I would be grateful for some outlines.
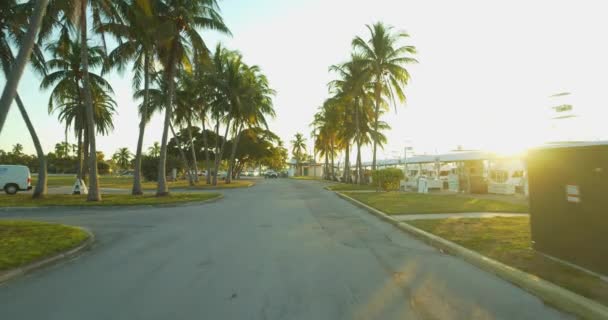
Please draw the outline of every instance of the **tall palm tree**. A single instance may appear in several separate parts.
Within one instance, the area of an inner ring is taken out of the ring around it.
[[[187,58],[188,47],[190,47],[195,56],[208,55],[208,48],[196,29],[210,29],[229,34],[229,30],[222,20],[216,0],[164,0],[155,2],[156,10],[159,20],[159,29],[163,31],[155,49],[164,68],[165,76],[168,82],[167,99],[161,145],[161,151],[159,165],[157,196],[163,196],[169,193],[166,181],[166,160],[168,133],[172,118],[172,109],[175,91],[175,77],[178,69]]]
[[[88,0],[80,0],[80,23],[79,21],[80,41],[82,46],[81,55],[81,61],[83,73],[82,80],[83,91],[86,120],[88,130],[89,148],[90,152],[89,163],[89,190],[87,197],[87,201],[101,201],[101,194],[99,190],[96,150],[95,122],[94,117],[93,100],[91,92],[91,81],[89,75],[89,64],[87,50],[88,46],[87,42],[88,38],[87,34],[88,30],[87,16]]]
[[[227,49],[218,44],[214,52],[212,60],[212,67],[206,75],[204,80],[211,89],[209,93],[209,106],[215,122],[215,132],[218,137],[220,136],[220,125],[223,121],[225,128],[224,133],[221,140],[216,138],[215,151],[214,172],[212,184],[216,186],[219,166],[224,153],[225,146],[228,139],[228,135],[234,123],[232,122],[239,111],[243,102],[241,92],[244,87],[245,78],[244,76],[247,66],[243,63],[241,54]]]
[[[165,77],[162,74],[158,73],[154,75],[154,83],[155,87],[152,87],[147,90],[138,90],[134,95],[135,99],[147,95],[148,99],[147,106],[143,103],[139,105],[140,115],[144,120],[147,123],[155,112],[159,112],[167,109],[167,102],[166,95],[168,84]],[[179,97],[185,94],[178,89],[175,93],[176,97],[175,103],[177,112],[173,112],[173,114],[181,117],[182,107]],[[181,139],[176,133],[174,129],[175,116],[170,123],[169,127],[178,145],[182,145],[180,141]],[[188,162],[184,150],[178,147],[178,151],[183,162],[185,168],[189,168]],[[192,186],[194,183],[194,178],[191,170],[187,170],[189,181]],[[189,105],[185,104],[182,108],[189,108]]]
[[[129,150],[128,148],[124,147],[117,149],[117,151],[113,156],[113,158],[121,169],[127,169],[129,168],[131,159],[133,155]]]
[[[210,63],[200,64],[200,67],[195,69],[194,76],[195,87],[198,93],[195,98],[194,107],[196,113],[196,117],[201,122],[202,130],[202,139],[205,156],[205,161],[207,168],[206,180],[206,184],[211,184],[211,173],[212,165],[210,160],[209,141],[207,127],[207,123],[209,123],[211,110],[211,103],[209,94],[212,90],[206,80],[207,72],[212,70],[213,66]]]
[[[37,0],[33,6],[33,10],[28,23],[27,31],[23,36],[18,54],[14,62],[11,67],[11,71],[7,75],[6,83],[0,98],[0,132],[1,134],[9,110],[12,103],[15,98],[17,92],[17,88],[27,62],[30,58],[31,53],[34,49],[36,36],[41,26],[42,22],[48,2],[48,0]],[[9,0],[3,0],[0,8],[4,11],[3,14],[10,14],[14,7],[17,1]]]
[[[272,97],[276,92],[270,88],[268,80],[261,72],[258,66],[252,66],[243,68],[243,79],[242,88],[235,90],[239,95],[235,101],[235,107],[232,114],[234,135],[232,146],[232,151],[229,160],[229,168],[226,183],[230,183],[234,175],[235,157],[241,135],[245,127],[250,129],[262,126],[268,130],[268,126],[266,116],[274,117],[275,113],[273,108]]]
[[[370,35],[367,41],[357,36],[352,42],[352,46],[357,53],[360,54],[364,63],[371,73],[371,82],[373,86],[375,103],[374,122],[374,131],[378,132],[379,126],[379,119],[382,103],[382,95],[387,96],[395,106],[395,97],[401,102],[405,101],[406,97],[404,92],[404,88],[410,79],[410,75],[405,65],[411,63],[417,63],[417,60],[410,56],[416,54],[416,47],[409,45],[401,45],[400,41],[410,36],[404,32],[394,32],[392,28],[380,22],[371,25],[367,25]],[[376,170],[376,158],[378,141],[373,140],[373,152],[372,169]]]
[[[99,47],[84,47],[80,42],[71,40],[68,28],[62,28],[58,40],[47,45],[47,51],[51,53],[51,59],[46,62],[50,72],[43,79],[40,86],[43,89],[52,88],[49,100],[49,112],[54,111],[57,107],[70,111],[60,113],[60,118],[66,122],[66,131],[70,126],[74,126],[79,146],[83,146],[78,153],[80,160],[84,149],[84,155],[93,154],[89,152],[90,139],[88,122],[86,113],[84,93],[94,91],[95,99],[100,110],[93,112],[101,115],[95,122],[103,126],[95,132],[104,133],[112,126],[106,122],[111,120],[111,115],[114,110],[115,103],[108,94],[113,92],[112,87],[103,77],[93,72],[85,71],[81,62],[83,53],[86,53],[89,65],[94,68],[103,66],[104,62],[103,49]],[[85,74],[90,79],[91,89],[85,90],[83,84]],[[79,162],[78,179],[82,179],[84,172],[82,162]],[[110,112],[101,111],[105,109]],[[90,101],[93,102],[93,96]]]
[[[195,147],[194,138],[192,133],[193,123],[199,120],[198,118],[200,114],[200,99],[199,84],[197,83],[193,73],[182,71],[179,75],[178,88],[176,91],[176,97],[174,115],[174,123],[180,127],[185,126],[188,134],[188,145],[189,143],[192,159],[192,165],[190,171],[191,184],[197,182],[198,182],[198,167]]]
[[[369,106],[370,94],[370,89],[368,80],[370,74],[369,69],[365,68],[364,62],[358,55],[353,55],[350,61],[343,64],[330,67],[330,71],[337,73],[338,78],[328,84],[335,94],[335,96],[345,108],[345,112],[352,121],[353,127],[344,126],[343,131],[347,142],[351,140],[355,142],[357,150],[356,165],[356,182],[360,184],[362,180],[361,153],[361,145],[367,141],[365,128],[365,106]],[[350,156],[349,149],[346,153]]]
[[[77,179],[82,180],[84,176],[86,167],[83,165],[84,159],[91,156],[87,152],[83,152],[88,144],[87,134],[88,130],[86,119],[85,112],[81,98],[82,94],[80,89],[69,89],[59,95],[51,96],[51,100],[49,104],[49,113],[57,112],[59,121],[65,123],[66,131],[73,127],[74,132],[78,143],[76,154],[78,159]],[[96,133],[102,135],[106,135],[113,130],[113,116],[116,112],[116,101],[103,89],[94,86],[92,96],[95,115]]]
[[[109,54],[108,61],[110,67],[116,67],[120,72],[124,69],[129,61],[133,61],[132,71],[134,76],[132,82],[134,90],[141,90],[142,78],[144,93],[143,100],[143,107],[140,107],[140,117],[138,141],[135,156],[132,195],[143,195],[141,180],[141,162],[145,127],[149,119],[148,114],[148,90],[150,86],[150,76],[155,72],[153,54],[156,36],[155,36],[157,20],[149,3],[138,1],[133,2],[121,1],[116,4],[122,20],[101,24],[97,31],[104,31],[114,36],[119,42],[118,46]]]
[[[83,103],[86,117],[87,132],[86,136],[88,139],[89,147],[87,151],[92,155],[96,155],[96,147],[94,111],[92,92],[92,84],[89,73],[88,36],[88,9],[91,4],[93,19],[93,25],[100,25],[102,16],[110,20],[115,19],[118,15],[116,8],[117,1],[109,0],[51,0],[47,9],[47,13],[43,21],[39,37],[39,41],[43,41],[52,35],[56,26],[62,30],[76,27],[79,34],[80,43],[82,50],[80,49],[82,74],[81,82]],[[99,189],[97,170],[97,158],[91,155],[89,159],[89,192],[87,196],[87,201],[101,201],[101,196]],[[103,57],[106,54],[105,45],[102,49]]]
[[[89,191],[87,197],[87,201],[101,201],[101,195],[99,191],[99,187],[97,169],[96,145],[95,112],[93,104],[92,81],[89,72],[90,67],[88,44],[88,9],[90,4],[92,8],[93,18],[93,24],[98,26],[102,15],[111,19],[117,15],[115,8],[116,2],[111,0],[51,0],[47,8],[47,13],[43,20],[38,42],[42,42],[52,36],[56,27],[60,29],[60,33],[67,34],[69,29],[77,29],[79,36],[79,42],[81,47],[80,54],[80,67],[82,71],[79,85],[82,89],[80,94],[85,115],[86,126],[85,137],[89,146],[85,149],[85,154],[91,154],[88,158],[89,178]],[[105,58],[106,51],[104,46],[101,51]]]
[[[26,35],[24,28],[28,22],[28,13],[27,6],[18,4],[13,0],[4,2],[0,6],[0,66],[8,81],[13,64],[15,60],[11,47],[12,44],[21,44]],[[47,164],[46,157],[37,134],[19,94],[15,91],[15,101],[32,139],[36,151],[39,164],[37,183],[33,193],[33,198],[40,198],[45,196],[47,192]],[[30,58],[31,64],[38,73],[42,74],[46,73],[46,68],[42,51],[38,45],[34,44]]]
[[[335,106],[327,101],[319,108],[319,112],[315,113],[311,126],[313,127],[313,135],[315,138],[314,145],[315,153],[325,158],[324,174],[324,178],[329,180],[334,178],[334,159],[336,155],[335,143],[336,137],[336,128],[340,125],[337,123],[338,119],[335,115]]]
[[[306,144],[306,140],[303,135],[302,133],[296,133],[293,140],[291,141],[292,147],[292,154],[293,154],[296,161],[296,171],[298,167],[299,169],[300,167],[300,175],[303,175],[303,170],[300,165],[300,162],[304,159],[305,153],[307,147]]]

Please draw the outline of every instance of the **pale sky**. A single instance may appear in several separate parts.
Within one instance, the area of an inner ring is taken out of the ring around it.
[[[394,128],[387,134],[389,142],[378,158],[402,156],[404,145],[413,146],[417,153],[447,152],[461,145],[465,148],[482,148],[494,151],[513,151],[545,141],[569,139],[586,140],[608,139],[608,128],[605,124],[608,113],[608,39],[607,3],[599,0],[565,1],[537,0],[533,1],[431,0],[406,1],[388,0],[365,1],[361,0],[255,0],[220,1],[223,15],[234,36],[230,38],[210,33],[203,34],[211,48],[218,41],[242,52],[247,63],[259,65],[277,92],[275,103],[277,118],[271,122],[271,128],[288,143],[297,131],[310,137],[310,123],[317,108],[328,96],[326,83],[334,77],[327,72],[330,65],[345,61],[350,55],[352,38],[358,35],[367,37],[366,24],[382,21],[410,34],[409,44],[417,46],[419,64],[408,66],[413,80],[406,90],[408,101],[383,118]],[[134,152],[137,139],[137,113],[131,97],[130,73],[109,75],[108,80],[115,89],[119,115],[115,116],[115,131],[109,136],[98,138],[98,148],[110,156],[119,147],[128,147]],[[21,81],[19,90],[41,138],[46,152],[52,151],[54,144],[62,140],[64,130],[53,115],[47,115],[48,92],[39,91],[40,79],[28,72]],[[29,136],[17,109],[13,106],[5,128],[0,137],[0,149],[9,150],[14,143],[21,142],[29,154],[34,152]],[[550,122],[550,106],[571,101],[578,117],[555,125]],[[145,147],[161,139],[161,120],[158,115],[147,128]],[[572,96],[559,100],[548,96],[565,91],[571,92]],[[371,159],[371,151],[365,150],[363,160]]]

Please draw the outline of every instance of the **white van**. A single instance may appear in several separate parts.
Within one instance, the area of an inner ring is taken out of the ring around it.
[[[26,191],[32,189],[31,182],[31,177],[29,169],[27,166],[17,165],[0,165],[0,186],[6,193],[11,195],[15,194],[19,191]]]

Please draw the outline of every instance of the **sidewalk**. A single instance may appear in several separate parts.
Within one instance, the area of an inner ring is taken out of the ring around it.
[[[495,213],[483,212],[477,213],[473,212],[471,213],[450,213],[428,214],[420,214],[398,215],[392,215],[393,218],[400,221],[425,220],[438,219],[455,218],[453,219],[464,218],[482,218],[505,217],[526,217],[530,214],[520,213]]]

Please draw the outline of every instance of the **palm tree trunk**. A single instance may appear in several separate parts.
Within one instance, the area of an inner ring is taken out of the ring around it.
[[[231,182],[234,168],[234,164],[236,153],[236,152],[240,138],[243,125],[241,124],[240,124],[233,142],[231,153],[229,160],[229,168],[226,180],[226,184],[232,183]]]
[[[168,69],[166,73],[168,86],[167,99],[163,131],[161,142],[161,147],[158,172],[158,182],[156,196],[165,196],[169,194],[169,192],[166,180],[166,167],[167,147],[168,133],[171,122],[174,93],[174,87],[175,85],[174,80],[176,63],[175,59],[177,46],[177,39],[173,39],[173,44],[168,57],[169,61]]]
[[[363,184],[362,177],[363,176],[362,172],[361,153],[361,144],[359,139],[358,138],[357,145],[357,182],[359,185]]]
[[[332,136],[331,143],[332,143],[331,148],[331,180],[334,180],[335,178],[335,165],[334,158],[335,150],[333,138]]]
[[[77,180],[82,180],[83,174],[83,144],[82,137],[83,133],[82,130],[78,130],[78,144],[77,157],[78,161],[77,168]]]
[[[150,56],[148,52],[144,52],[144,99],[143,103],[144,107],[142,111],[141,118],[139,126],[139,133],[137,146],[134,164],[134,177],[132,191],[132,195],[143,195],[143,192],[141,182],[141,167],[143,144],[147,115],[149,105],[149,72]]]
[[[24,70],[25,66],[29,59],[35,43],[35,39],[43,19],[48,2],[48,0],[37,0],[25,37],[21,43],[21,47],[14,64],[12,66],[10,74],[7,77],[3,92],[0,98],[0,131],[1,133],[11,105],[17,93],[17,88]]]
[[[382,90],[380,82],[377,82],[375,86],[375,99],[374,122],[374,132],[376,132],[377,134],[379,122],[379,112],[381,100],[381,90]],[[376,139],[373,139],[373,153],[372,166],[372,170],[376,170],[376,167],[377,143]],[[380,77],[379,76],[378,81],[380,81]]]
[[[81,10],[80,14],[81,22],[80,28],[81,36],[81,45],[82,47],[81,58],[83,73],[83,83],[85,102],[86,116],[87,120],[88,134],[90,146],[89,167],[89,184],[87,201],[101,201],[101,195],[99,191],[97,168],[96,146],[95,133],[96,133],[90,84],[88,70],[87,27],[87,0],[81,0]]]
[[[83,157],[82,176],[82,180],[86,182],[88,185],[88,180],[87,175],[89,172],[89,145],[88,130],[85,123],[85,126],[83,132]]]
[[[350,172],[350,165],[349,161],[350,161],[349,157],[350,153],[350,145],[347,143],[345,151],[345,161],[344,168],[343,179],[345,183],[350,183],[352,180]]]
[[[219,114],[216,120],[216,129],[215,127],[216,135],[216,139],[214,157],[214,168],[215,170],[213,174],[213,178],[212,185],[217,185],[217,165],[219,150],[219,127],[220,123]]]
[[[34,144],[39,162],[38,177],[37,183],[33,193],[33,198],[43,198],[47,193],[47,164],[46,157],[42,149],[41,143],[28,115],[26,110],[22,102],[18,93],[14,96],[19,110],[25,122]]]
[[[207,170],[206,179],[206,184],[210,184],[211,180],[210,172],[211,168],[209,153],[208,146],[207,134],[205,124],[205,120],[203,116],[202,124],[202,128],[203,132],[202,131],[203,137],[203,146],[205,150],[205,158]]]
[[[38,178],[36,186],[33,193],[33,198],[43,198],[47,193],[47,165],[46,156],[43,151],[37,134],[33,125],[32,124],[26,109],[18,93],[16,93],[15,98],[18,108],[29,132],[36,150],[37,156],[39,161]],[[8,77],[10,68],[9,62],[5,59],[2,59],[3,67],[6,77]],[[14,59],[11,55],[10,60]]]
[[[194,181],[197,182],[199,181],[198,174],[198,165],[197,161],[195,148],[194,143],[190,121],[188,119],[188,132],[191,148],[193,163],[194,177]]]
[[[179,152],[182,159],[183,163],[185,169],[188,174],[189,185],[194,187],[194,179],[192,175],[192,170],[189,169],[188,161],[186,155],[184,151],[181,147],[181,142],[176,134],[176,133],[172,124],[170,124],[170,129],[176,141],[177,148]]]
[[[327,147],[325,149],[325,164],[324,175],[326,180],[329,180],[329,159]]]
[[[360,139],[361,137],[359,115],[359,100],[357,97],[355,100],[355,120],[356,132],[355,139],[357,146],[356,170],[356,174],[355,181],[356,184],[360,184]]]
[[[215,170],[214,185],[217,185],[217,176],[220,162],[222,158],[230,126],[230,119],[229,119],[226,125],[225,133],[223,137],[224,139],[221,144],[220,150],[216,156],[215,166]],[[228,112],[227,115],[231,115],[230,114],[232,110],[232,107],[230,107]]]

